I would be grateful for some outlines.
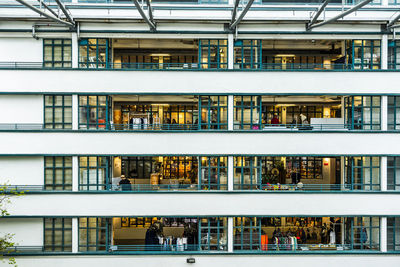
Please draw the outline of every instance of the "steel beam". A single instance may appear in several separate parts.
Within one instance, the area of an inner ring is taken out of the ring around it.
[[[58,14],[54,11],[41,0],[36,0],[42,5],[50,12],[56,17],[58,17]]]
[[[393,27],[396,22],[400,19],[400,14],[399,14],[387,24],[387,28]]]
[[[147,17],[139,3],[138,0],[132,0],[135,5],[135,6],[142,17],[149,26],[150,26],[151,30],[156,30],[156,26],[155,23],[154,23]]]
[[[237,13],[237,10],[240,0],[235,0],[234,6],[232,14],[231,24],[235,21]]]
[[[311,25],[315,24],[315,22],[316,22],[318,18],[324,10],[327,5],[328,5],[330,1],[331,3],[331,0],[325,0],[319,8],[314,16],[308,24],[307,27],[307,29],[309,29]]]
[[[75,25],[75,22],[72,17],[67,10],[63,3],[59,0],[55,0],[55,1],[60,8],[61,10],[69,21],[73,24]]]
[[[246,14],[247,12],[250,8],[254,1],[255,0],[249,0],[249,1],[245,7],[242,11],[239,16],[235,21],[230,24],[229,29],[232,30],[237,26]]]
[[[51,15],[50,15],[35,7],[31,5],[23,0],[14,0],[21,4],[29,8],[35,12],[47,18],[57,22],[60,23],[64,24],[70,27],[74,27],[74,24],[71,23],[60,19]]]
[[[151,1],[150,0],[146,0],[146,1],[148,8],[149,18],[152,23],[153,21],[153,24],[155,24],[154,19],[153,12],[151,4]]]
[[[372,0],[366,0],[362,2],[353,7],[346,11],[332,18],[327,20],[310,26],[309,29],[310,29],[322,26],[331,22],[333,22],[351,13],[372,2]]]

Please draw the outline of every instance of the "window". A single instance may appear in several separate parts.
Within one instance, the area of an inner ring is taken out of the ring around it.
[[[109,175],[108,176],[109,166],[108,157],[79,157],[79,173],[80,177],[79,190],[106,190],[108,185],[108,181]]]
[[[399,130],[400,128],[400,96],[388,96],[388,130]]]
[[[380,69],[381,59],[380,61],[381,53],[381,40],[352,40],[352,51],[353,69]]]
[[[350,129],[363,130],[381,130],[380,122],[381,123],[381,96],[352,96],[350,97],[345,97],[345,122]]]
[[[380,238],[380,217],[355,217],[353,218],[346,218],[346,228],[347,232],[345,240],[350,246],[351,250],[379,250],[380,248],[379,242]]]
[[[45,165],[44,164],[45,170],[45,190],[65,190],[72,191],[72,157],[55,157],[49,156],[51,157],[44,157]]]
[[[352,190],[357,190],[376,191],[380,190],[380,157],[345,157],[345,183],[351,186]]]
[[[199,227],[200,235],[200,250],[206,251],[215,250],[227,250],[227,218],[217,217],[211,217],[207,218],[201,218]]]
[[[72,95],[44,95],[44,109],[45,107],[44,114],[45,118],[44,119],[45,123],[44,128],[49,129],[72,129]]]
[[[261,50],[262,52],[261,45],[261,40],[236,40],[234,43],[234,69],[256,69],[260,68],[260,62],[262,61]]]
[[[394,41],[389,41],[388,46],[388,68],[391,69],[400,69],[400,41],[396,40],[392,40]],[[400,1],[397,2],[400,4]]]
[[[227,157],[200,157],[200,176],[201,178],[199,183],[202,190],[227,190]]]
[[[389,5],[399,5],[400,4],[400,0],[388,0]]]
[[[79,68],[108,68],[108,39],[96,39],[81,39],[79,42]]]
[[[68,68],[72,67],[72,47],[70,39],[44,39],[43,43],[44,45],[44,52],[43,54],[44,58],[43,62],[45,67],[56,68]]]
[[[200,129],[227,129],[228,125],[227,120],[228,120],[227,109],[227,96],[200,96],[199,109],[201,114],[201,118]]]
[[[390,251],[400,251],[400,217],[388,217],[387,220],[387,250]]]
[[[387,189],[390,190],[400,190],[400,157],[387,157]]]
[[[303,179],[323,179],[322,170],[322,158],[310,157],[287,157],[286,160],[286,165],[287,169],[293,171],[294,170],[300,173],[300,178]],[[290,171],[287,174],[287,179],[291,179],[290,175]]]
[[[86,218],[79,218],[79,252],[92,251],[104,251],[108,250],[109,242],[109,222],[107,218],[88,217]]]
[[[226,69],[227,67],[228,49],[227,40],[199,40],[199,57],[201,61],[200,64],[201,68],[206,69]]]
[[[109,108],[110,100],[108,96],[79,96],[79,129],[107,129],[109,125],[109,115],[110,113]]]
[[[44,218],[44,251],[59,251],[72,252],[72,218]]]
[[[262,172],[261,171],[261,157],[234,157],[234,189],[244,190],[245,189],[260,189],[262,181],[261,176]]]
[[[263,235],[263,231],[261,225],[261,218],[253,217],[234,217],[234,229],[233,231],[234,235],[234,239],[233,250],[259,250],[261,242],[261,236]]]
[[[261,100],[261,96],[234,96],[234,129],[260,129],[262,124],[261,117],[262,112],[261,107],[262,109]]]

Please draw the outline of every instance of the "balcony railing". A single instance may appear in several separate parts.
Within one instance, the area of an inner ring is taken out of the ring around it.
[[[140,71],[145,70],[185,70],[189,71],[193,70],[198,71],[200,70],[215,71],[227,70],[228,64],[219,62],[199,63],[104,63],[79,62],[79,67],[75,68],[69,67],[55,67],[47,66],[42,62],[0,62],[0,69],[40,69],[49,70],[58,69],[97,70],[136,70]],[[369,66],[362,67],[349,64],[335,64],[313,63],[234,63],[234,70],[241,71],[312,71],[373,71],[379,70],[381,69]],[[392,69],[389,71],[400,71],[400,70]]]
[[[240,184],[234,183],[234,191],[245,191],[272,192],[349,192],[375,192],[380,191],[380,184],[305,184],[301,183],[297,184]],[[220,191],[227,191],[228,187],[226,183],[217,184],[217,183],[208,184],[160,184],[156,185],[146,184],[124,184],[120,185],[106,184],[83,184],[79,185],[79,191],[91,192],[96,191],[109,192],[171,192],[184,191],[186,192],[211,191],[215,192]],[[52,185],[6,185],[2,187],[6,193],[13,192],[23,192],[27,193],[34,192],[59,192],[72,191],[70,190],[61,190],[53,189]]]
[[[225,124],[211,123],[194,124],[123,124],[102,123],[98,124],[81,124],[78,131],[111,131],[115,132],[122,131],[172,131],[223,131],[228,131]],[[367,131],[382,131],[380,130],[363,129],[360,125],[352,129],[350,124],[252,124],[234,124],[234,131],[248,131],[263,132],[286,131]],[[47,124],[35,123],[19,123],[15,124],[5,123],[0,123],[0,131],[40,131],[44,130],[49,131],[72,131],[72,124],[66,125],[57,125],[53,126],[52,123]]]

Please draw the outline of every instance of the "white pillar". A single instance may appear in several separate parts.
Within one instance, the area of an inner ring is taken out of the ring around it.
[[[234,96],[232,95],[228,95],[228,130],[232,131],[233,129],[234,131]]]
[[[73,156],[72,159],[72,191],[79,191],[79,160],[78,156]]]
[[[383,131],[387,131],[388,127],[388,96],[381,96],[381,130]]]
[[[79,110],[79,102],[78,95],[74,94],[76,95],[72,95],[72,129],[74,130],[78,130],[79,126],[79,114],[78,116]]]
[[[387,191],[387,157],[382,156],[381,158],[380,165],[380,183],[381,191]]]
[[[233,69],[234,63],[234,38],[233,34],[228,34],[228,69]]]
[[[341,172],[341,190],[344,190],[345,186],[345,158],[346,157],[342,156],[340,158],[340,163],[341,169],[340,174]]]
[[[78,50],[79,52],[78,44],[78,40],[77,33],[72,33],[72,64],[72,68],[78,68]]]
[[[78,218],[72,218],[72,253],[78,253],[79,247],[79,235],[78,222]]]
[[[383,252],[387,252],[387,217],[381,217],[380,220],[380,251]]]
[[[233,252],[234,237],[233,228],[233,217],[228,217],[228,223],[227,228],[228,226],[227,237],[227,246],[228,252]]]
[[[388,36],[387,34],[383,34],[381,40],[381,69],[388,69]]]
[[[233,156],[228,156],[228,175],[227,179],[228,183],[228,191],[233,191],[234,189],[234,160]]]

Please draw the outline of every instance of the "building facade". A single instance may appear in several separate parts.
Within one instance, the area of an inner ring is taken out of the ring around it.
[[[10,215],[0,219],[0,234],[14,233],[15,246],[6,251],[6,257],[15,256],[19,266],[182,266],[241,266],[245,264],[276,266],[400,266],[400,37],[396,33],[400,17],[398,0],[298,0],[271,1],[201,0],[176,1],[78,0],[2,0],[0,4],[0,180],[7,192],[25,192],[7,205]]]

